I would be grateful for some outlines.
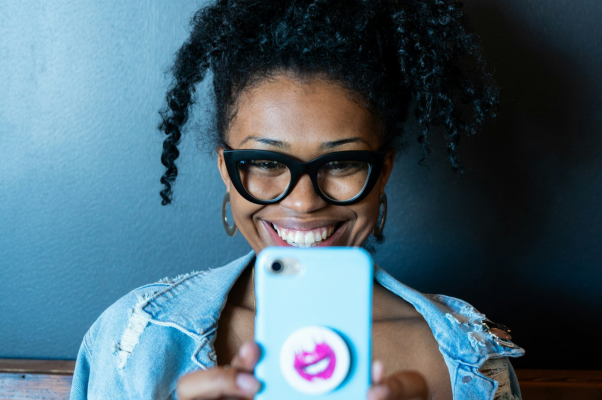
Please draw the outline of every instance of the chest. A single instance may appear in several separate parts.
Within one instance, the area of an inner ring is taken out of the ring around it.
[[[414,340],[417,336],[413,322],[401,323],[397,321],[380,322],[376,321],[373,325],[372,335],[373,339],[373,358],[383,360],[389,365],[401,366],[411,362],[416,354]],[[218,357],[218,364],[228,364],[235,355],[240,346],[247,341],[254,340],[254,317],[252,312],[235,308],[226,307],[221,316],[214,346]]]
[[[415,370],[421,373],[426,378],[428,386],[433,394],[439,394],[436,398],[451,398],[451,385],[447,366],[439,350],[438,345],[427,323],[420,317],[413,316],[408,318],[397,318],[373,321],[372,337],[373,343],[373,360],[378,359],[384,362],[387,374],[403,370]],[[254,334],[254,314],[252,310],[236,307],[225,306],[220,319],[216,340],[214,344],[216,352],[218,365],[229,364],[242,344],[247,341],[253,340]]]

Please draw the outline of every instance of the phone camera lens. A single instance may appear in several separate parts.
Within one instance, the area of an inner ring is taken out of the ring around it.
[[[282,262],[276,261],[272,263],[271,268],[273,272],[278,273],[282,272],[283,268]]]

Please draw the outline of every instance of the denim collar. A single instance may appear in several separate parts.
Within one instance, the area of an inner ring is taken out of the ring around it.
[[[494,335],[484,331],[481,321],[486,320],[486,316],[467,303],[459,299],[447,296],[423,294],[399,282],[381,268],[375,265],[374,277],[377,282],[406,301],[413,305],[428,323],[441,350],[450,357],[468,365],[479,367],[489,358],[518,357],[524,355],[524,350],[516,345],[510,348],[498,344]]]
[[[223,267],[184,275],[174,280],[171,284],[148,299],[142,309],[150,315],[150,323],[174,327],[202,343],[198,350],[207,343],[213,343],[218,321],[230,290],[242,272],[255,259],[255,252],[251,252]],[[505,347],[497,343],[494,336],[484,331],[480,322],[486,318],[469,304],[461,300],[441,295],[425,295],[399,282],[381,268],[375,265],[374,276],[378,283],[414,306],[423,316],[429,325],[442,352],[452,358],[469,365],[479,367],[489,358],[516,357],[523,355],[525,350],[517,346],[511,348]],[[204,363],[212,363],[213,359],[209,360],[205,359]]]
[[[175,279],[170,286],[152,296],[142,308],[147,313],[151,315],[151,322],[175,327],[195,339],[200,340],[213,332],[217,327],[217,323],[226,301],[228,293],[240,275],[255,257],[256,252],[252,251],[246,255],[222,267],[184,275]]]

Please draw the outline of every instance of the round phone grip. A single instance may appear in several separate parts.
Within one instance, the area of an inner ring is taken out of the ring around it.
[[[293,388],[302,393],[314,395],[324,394],[335,390],[345,379],[349,373],[351,360],[349,347],[343,338],[333,330],[322,326],[306,326],[292,333],[283,344],[280,355],[280,368],[285,379]]]

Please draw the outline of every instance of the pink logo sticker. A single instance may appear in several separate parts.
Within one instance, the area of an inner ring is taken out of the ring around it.
[[[301,351],[295,354],[294,368],[302,378],[308,381],[312,381],[316,379],[327,379],[331,378],[336,366],[336,356],[332,348],[326,343],[320,343],[315,345],[315,349],[311,352]]]
[[[350,362],[349,350],[344,340],[333,330],[319,326],[308,326],[295,331],[285,342],[281,350],[280,359],[281,370],[287,382],[297,390],[307,394],[320,394],[327,393],[337,388],[343,381],[349,372]]]

